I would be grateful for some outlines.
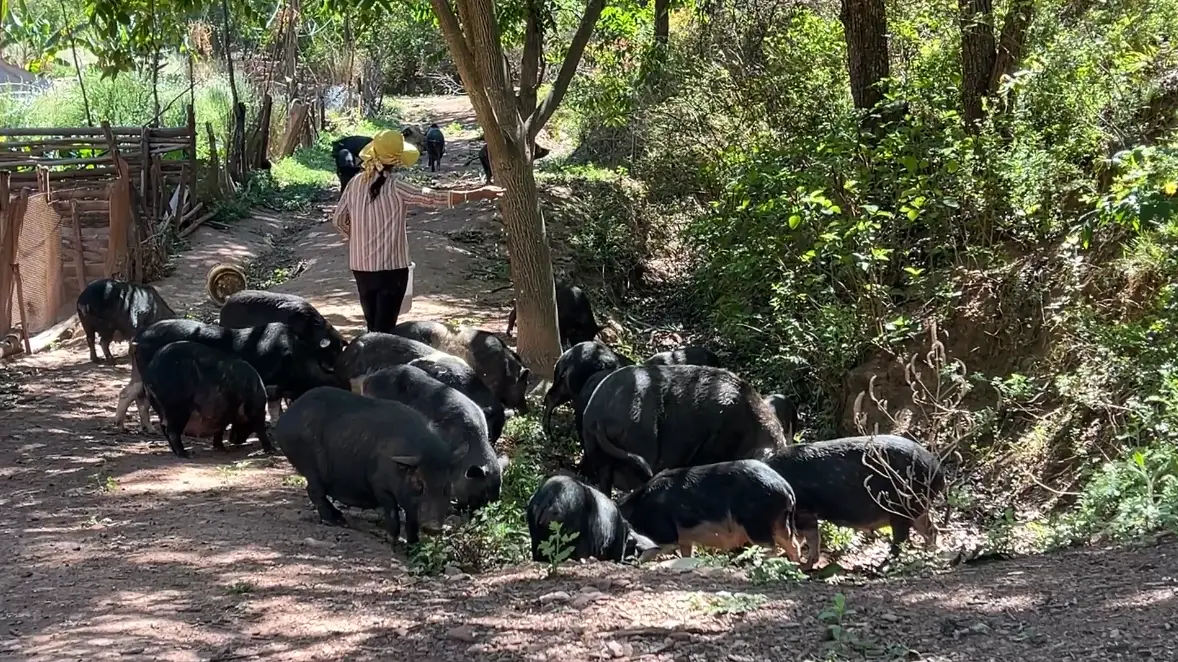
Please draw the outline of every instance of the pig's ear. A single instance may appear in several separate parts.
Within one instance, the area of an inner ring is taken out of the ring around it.
[[[392,461],[404,468],[409,469],[415,469],[420,463],[420,456],[392,456]]]
[[[332,341],[328,338],[323,338],[319,343],[319,347],[324,349],[328,347]]]
[[[524,368],[520,374],[520,381],[525,382],[525,383],[529,381],[531,374],[530,369]]]

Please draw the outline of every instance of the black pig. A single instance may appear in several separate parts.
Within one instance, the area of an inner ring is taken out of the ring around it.
[[[400,534],[400,510],[405,512],[407,542],[413,544],[419,541],[419,529],[428,532],[440,531],[448,510],[450,497],[450,475],[455,462],[449,447],[432,429],[428,421],[413,409],[397,402],[364,397],[340,389],[321,387],[311,390],[296,399],[274,428],[274,438],[296,471],[307,479],[307,493],[324,523],[342,526],[347,524],[343,514],[328,501],[328,496],[350,507],[383,510],[385,528],[395,542]]]
[[[908,540],[910,529],[915,529],[931,547],[936,545],[937,529],[930,515],[932,504],[944,489],[944,476],[939,458],[914,441],[893,435],[879,435],[845,438],[789,446],[780,450],[767,460],[768,464],[791,484],[797,497],[797,530],[804,534],[808,548],[805,567],[810,567],[820,559],[819,519],[838,525],[866,531],[889,525],[892,530],[891,556],[897,555],[902,544]]]
[[[757,459],[787,443],[780,423],[752,386],[727,370],[703,366],[640,366],[622,367],[606,376],[595,389],[584,408],[582,427],[583,456],[580,471],[607,495],[615,484],[622,490],[633,489],[660,470],[745,459]]]
[[[558,324],[558,329],[562,346],[567,348],[582,342],[594,340],[598,333],[605,328],[597,323],[589,298],[580,287],[558,283],[555,287]],[[508,317],[506,335],[510,336],[516,324],[517,314],[516,306],[514,302]]]
[[[336,170],[341,186],[341,194],[346,188],[351,179],[362,171],[360,153],[365,146],[372,141],[372,137],[366,136],[353,135],[336,140],[331,144],[331,152],[336,164]]]
[[[260,326],[270,323],[283,323],[290,327],[292,331],[306,342],[322,350],[321,355],[331,361],[332,365],[347,343],[340,332],[334,328],[310,302],[303,298],[295,295],[259,290],[244,290],[231,295],[222,306],[219,318],[220,326],[234,329]]]
[[[689,365],[718,367],[723,367],[715,353],[705,348],[697,346],[689,346],[654,354],[644,362],[648,365]]]
[[[500,439],[506,420],[506,414],[503,405],[467,363],[461,359],[441,352],[436,352],[431,356],[411,361],[406,365],[417,367],[444,384],[456,389],[476,403],[482,411],[487,421],[489,438],[492,443]]]
[[[441,162],[441,158],[445,152],[445,138],[443,133],[436,123],[431,125],[425,135],[425,146],[428,158],[428,164],[431,171],[436,172]]]
[[[222,326],[181,319],[159,321],[139,333],[133,342],[130,383],[120,392],[115,425],[124,430],[126,411],[134,400],[138,405],[141,426],[146,430],[150,423],[146,398],[140,378],[141,371],[163,347],[173,342],[189,340],[232,354],[244,360],[256,370],[267,388],[271,417],[277,419],[278,401],[282,398],[294,398],[316,386],[337,386],[346,388],[330,370],[332,366],[319,349],[305,342],[284,324],[276,323],[241,329],[227,329]]]
[[[504,405],[523,413],[527,407],[526,399],[527,387],[531,372],[524,366],[521,357],[493,333],[469,327],[452,327],[438,322],[421,321],[398,324],[392,332],[397,335],[424,343],[438,350],[463,359],[474,369],[480,378],[496,395]]]
[[[532,559],[538,563],[547,561],[540,552],[540,544],[552,536],[550,524],[559,523],[561,535],[576,533],[576,537],[570,543],[573,549],[570,559],[595,559],[620,562],[635,555],[644,560],[658,550],[658,546],[646,537],[635,533],[623,517],[614,502],[594,488],[568,476],[556,475],[545,480],[529,500],[526,513],[531,540]]]
[[[230,442],[236,445],[243,444],[251,432],[256,434],[264,451],[270,455],[274,451],[266,432],[266,391],[257,371],[240,358],[195,342],[180,341],[171,343],[155,354],[142,373],[143,386],[148,400],[158,416],[173,453],[180,458],[190,457],[181,440],[181,434],[197,437],[212,437],[214,449],[225,451],[223,440],[225,428],[231,425]]]
[[[431,426],[450,446],[457,460],[452,478],[453,492],[461,507],[476,509],[499,499],[503,470],[507,464],[507,457],[496,457],[489,441],[485,418],[476,404],[460,392],[442,383],[415,367],[405,365],[386,368],[353,380],[353,391],[375,398],[397,401],[412,408],[421,414],[430,422]]]
[[[343,380],[349,382],[357,377],[373,372],[382,368],[406,364],[414,360],[437,356],[443,353],[424,343],[397,335],[380,332],[366,332],[348,344],[344,351],[336,361],[335,372]]]
[[[694,544],[724,550],[737,549],[751,543],[772,549],[781,548],[790,560],[797,562],[800,557],[794,526],[795,496],[788,482],[767,465],[759,460],[743,460],[684,468],[664,470],[647,483],[620,500],[618,506],[621,513],[637,532],[648,537],[666,551],[677,546],[684,557],[692,556]]]
[[[765,403],[773,410],[776,417],[781,424],[784,431],[787,442],[792,442],[795,434],[799,428],[800,424],[797,409],[793,402],[781,394],[772,394],[764,398]]]
[[[580,435],[584,405],[593,391],[586,393],[584,398],[578,397],[591,381],[596,385],[609,373],[622,367],[633,365],[631,360],[615,352],[605,344],[598,341],[587,341],[578,343],[563,353],[555,365],[552,383],[544,398],[543,428],[546,434],[552,437],[551,424],[551,416],[554,409],[568,402],[574,402],[575,428]],[[599,379],[593,380],[595,375],[600,375]]]
[[[120,340],[130,342],[137,333],[157,321],[175,318],[176,314],[155,288],[151,286],[134,284],[111,279],[101,279],[90,283],[79,295],[76,306],[77,314],[87,341],[91,362],[99,363],[95,348],[95,335],[99,338],[106,363],[114,363],[110,350],[110,342]]]
[[[485,143],[480,150],[478,156],[481,165],[484,171],[486,183],[490,184],[493,180],[492,170],[488,147]],[[533,161],[543,158],[550,154],[550,150],[534,143],[533,148],[532,157]]]

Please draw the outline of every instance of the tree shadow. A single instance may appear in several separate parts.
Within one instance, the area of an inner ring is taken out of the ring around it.
[[[13,408],[0,412],[0,551],[8,560],[0,579],[3,601],[0,652],[22,659],[389,659],[389,655],[442,660],[491,657],[504,660],[579,659],[618,647],[644,659],[805,659],[838,645],[846,659],[906,648],[951,659],[1061,659],[1102,651],[1110,655],[1148,651],[1157,659],[1172,659],[1173,639],[1164,627],[1176,609],[1178,544],[1172,539],[1147,547],[1072,550],[922,577],[872,581],[752,584],[739,571],[713,570],[682,573],[597,563],[575,564],[548,580],[542,567],[533,564],[470,578],[414,578],[408,574],[405,556],[375,532],[377,514],[349,512],[350,529],[322,525],[284,458],[244,458],[244,450],[220,454],[199,445],[194,462],[176,459],[159,436],[113,434],[108,400],[126,367],[93,369],[79,352],[72,363],[38,369]],[[607,597],[575,602],[592,585]],[[842,614],[830,615],[838,594],[846,601]],[[569,594],[568,600],[540,600],[558,590]],[[831,623],[847,634],[831,641]]]

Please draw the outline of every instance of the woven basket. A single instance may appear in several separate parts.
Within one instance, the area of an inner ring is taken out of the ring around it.
[[[206,288],[210,298],[216,305],[221,306],[232,295],[247,288],[247,280],[244,270],[235,265],[227,264],[220,264],[211,268],[206,277]]]

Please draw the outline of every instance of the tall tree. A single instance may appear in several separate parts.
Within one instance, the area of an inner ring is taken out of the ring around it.
[[[961,40],[962,77],[961,90],[963,116],[968,126],[973,126],[983,118],[983,100],[988,94],[991,75],[996,57],[996,46],[992,24],[992,0],[959,0]]]
[[[961,43],[962,82],[961,91],[963,116],[968,128],[973,129],[984,117],[983,100],[995,94],[1003,78],[1012,75],[1021,60],[1028,30],[1034,15],[1034,0],[1013,0],[1004,19],[1000,37],[995,37],[992,0],[959,0]]]
[[[654,13],[653,36],[654,40],[657,44],[665,46],[669,40],[669,26],[670,0],[654,0]]]
[[[888,49],[885,0],[842,0],[840,16],[844,29],[848,60],[848,69],[853,100],[857,108],[872,109],[883,97],[882,81],[889,76],[890,68]]]
[[[531,30],[525,34],[525,56],[521,64],[520,89],[516,94],[505,55],[494,0],[429,0],[484,133],[496,181],[507,189],[500,203],[507,230],[511,277],[515,287],[519,325],[518,350],[526,363],[541,374],[548,374],[560,353],[553,270],[545,224],[532,167],[532,152],[536,137],[563,99],[605,4],[605,0],[589,0],[549,94],[537,104],[541,40],[537,38],[541,23],[539,0],[527,2],[524,15]]]

